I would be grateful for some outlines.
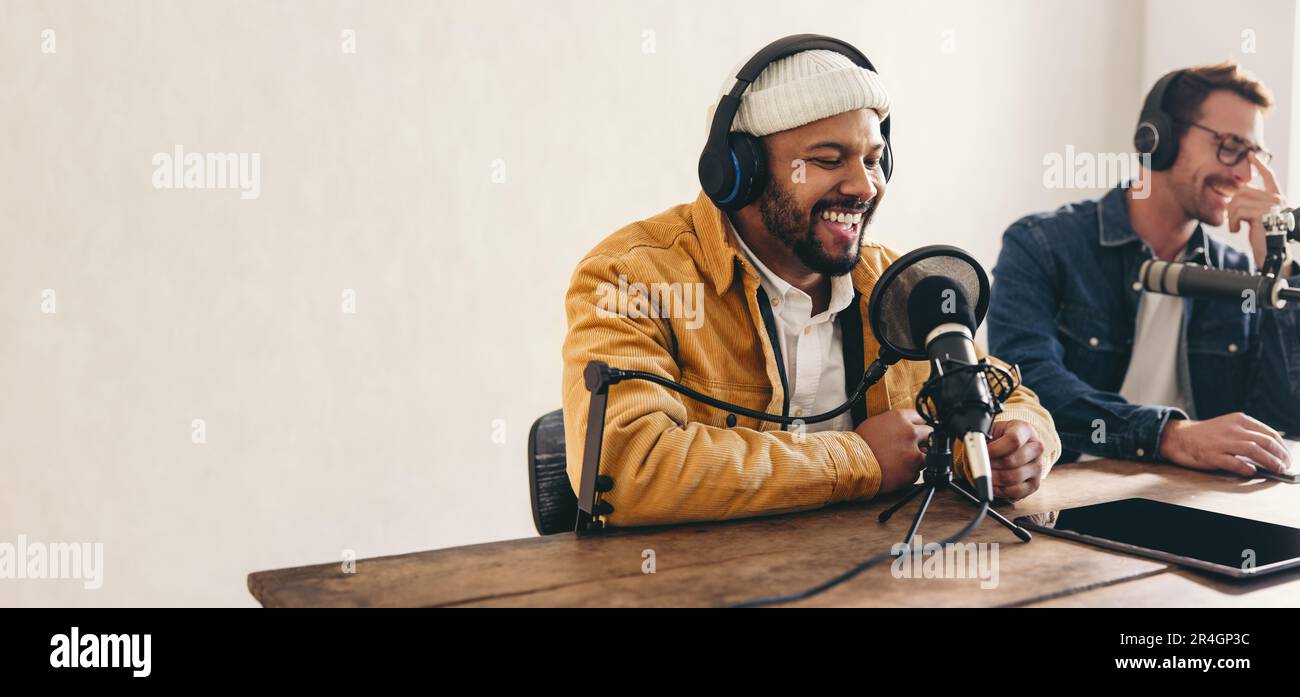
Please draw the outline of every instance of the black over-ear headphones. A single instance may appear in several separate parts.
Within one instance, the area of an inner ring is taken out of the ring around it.
[[[1158,80],[1148,95],[1144,103],[1134,138],[1134,143],[1139,155],[1150,155],[1150,169],[1154,171],[1166,170],[1175,163],[1178,153],[1178,141],[1173,120],[1163,108],[1163,101],[1171,83],[1182,74],[1183,70],[1176,70],[1165,75]]]
[[[847,42],[830,37],[813,34],[800,34],[778,39],[761,50],[741,68],[730,91],[722,97],[715,111],[707,140],[698,164],[698,174],[703,191],[721,210],[730,212],[742,208],[757,199],[768,177],[764,147],[759,138],[750,134],[730,131],[740,106],[742,93],[770,63],[803,51],[818,49],[830,50],[850,58],[856,65],[878,73],[867,57]],[[886,181],[892,175],[893,160],[890,139],[890,117],[885,117],[880,126],[885,145],[881,160],[881,167]]]

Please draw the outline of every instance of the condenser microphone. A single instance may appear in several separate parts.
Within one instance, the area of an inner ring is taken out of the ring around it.
[[[1291,289],[1285,279],[1233,270],[1214,269],[1195,264],[1149,259],[1141,265],[1134,289],[1174,296],[1241,301],[1252,298],[1262,306],[1278,309],[1284,308],[1289,300],[1300,300],[1300,289]]]
[[[963,529],[939,545],[962,541],[987,515],[1014,532],[1024,542],[1033,539],[1029,532],[990,509],[992,497],[992,478],[985,437],[1000,406],[1018,386],[1018,375],[978,358],[972,338],[989,305],[989,284],[986,272],[970,254],[953,246],[937,245],[916,249],[894,260],[875,282],[868,305],[868,321],[883,353],[896,359],[930,360],[932,373],[915,398],[916,411],[932,429],[925,453],[924,484],[914,484],[912,491],[878,516],[881,523],[916,496],[925,495],[904,543],[909,548],[935,491],[952,487],[979,509],[975,518]],[[746,607],[804,599],[852,578],[868,568],[898,554],[891,548],[829,581],[802,592],[741,603]],[[958,437],[964,440],[976,495],[952,485],[952,441]]]
[[[991,464],[987,448],[987,434],[1000,407],[993,397],[986,373],[975,368],[980,364],[973,340],[977,323],[970,301],[963,287],[951,277],[935,275],[921,278],[912,289],[907,300],[907,312],[913,344],[924,347],[932,366],[933,398],[939,423],[949,435],[961,438],[965,444],[975,491],[985,502],[992,500]]]

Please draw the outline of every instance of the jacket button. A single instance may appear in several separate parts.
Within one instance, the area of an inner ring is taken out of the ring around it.
[[[1227,348],[1230,353],[1234,353],[1238,351],[1238,345],[1234,343],[1230,343]]]
[[[729,414],[726,418],[726,423],[727,427],[734,427],[737,422],[737,418],[735,414]]]
[[[1093,347],[1095,347],[1099,345],[1099,339],[1096,337],[1091,337],[1089,340],[1089,345]]]

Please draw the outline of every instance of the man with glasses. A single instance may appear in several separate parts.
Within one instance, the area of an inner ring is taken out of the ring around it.
[[[1140,264],[1154,257],[1252,273],[1266,258],[1262,217],[1285,202],[1263,146],[1263,113],[1273,102],[1267,88],[1231,63],[1183,69],[1158,82],[1145,108],[1137,139],[1152,149],[1133,187],[1119,186],[1102,198],[1023,218],[1008,228],[997,265],[988,320],[991,352],[1021,367],[1025,384],[1034,390],[1055,419],[1068,462],[1081,456],[1173,463],[1195,469],[1225,471],[1252,478],[1259,468],[1287,473],[1292,460],[1283,433],[1300,434],[1300,309],[1271,310],[1262,302],[1183,298],[1142,292],[1134,286]],[[1230,233],[1248,235],[1250,255],[1209,236],[1202,226],[1225,226]],[[1158,148],[1144,132],[1152,109],[1166,120],[1165,144]],[[1293,248],[1281,270],[1293,286],[1300,284]]]

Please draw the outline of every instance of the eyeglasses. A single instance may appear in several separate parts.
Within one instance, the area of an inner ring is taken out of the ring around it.
[[[1219,161],[1223,164],[1229,166],[1235,166],[1245,159],[1252,151],[1261,163],[1266,165],[1271,161],[1272,153],[1237,136],[1232,134],[1221,133],[1215,130],[1193,122],[1177,120],[1178,123],[1198,128],[1213,135],[1219,144],[1217,155]]]

